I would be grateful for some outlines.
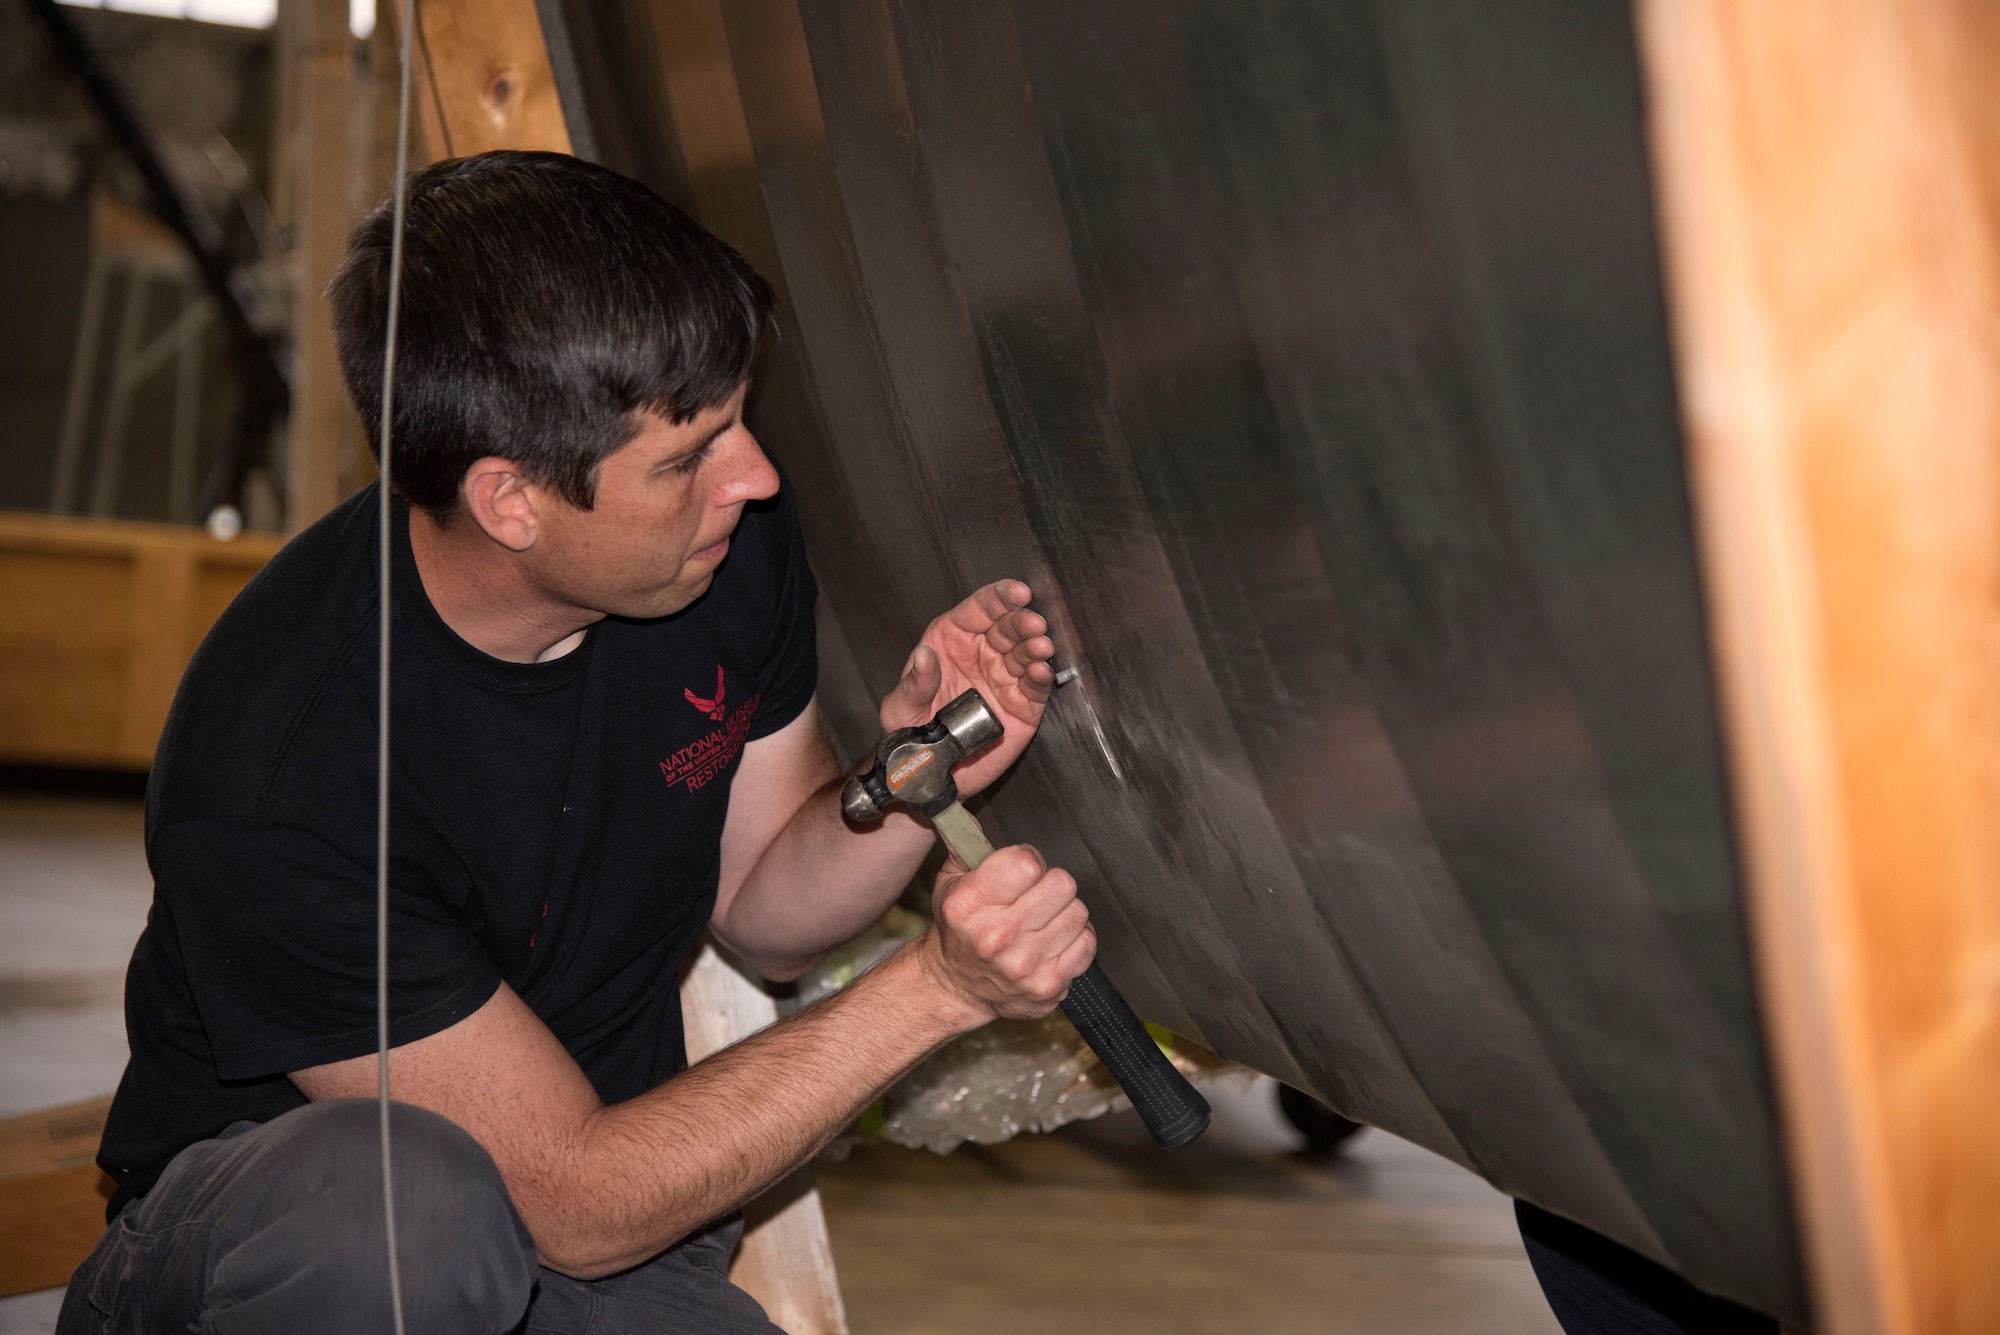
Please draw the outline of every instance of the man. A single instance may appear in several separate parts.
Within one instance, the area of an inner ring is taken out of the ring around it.
[[[938,878],[935,927],[846,991],[686,1071],[675,971],[706,928],[767,977],[784,980],[880,915],[932,845],[929,827],[903,814],[863,832],[840,821],[837,767],[816,721],[811,578],[785,485],[741,420],[745,391],[771,294],[738,255],[638,185],[567,156],[504,153],[438,164],[411,182],[396,382],[390,950],[393,1140],[402,1296],[411,1331],[773,1331],[753,1302],[725,1281],[739,1205],[810,1157],[895,1078],[944,1041],[996,1017],[1046,1014],[1096,946],[1071,879],[1022,846]],[[355,1331],[387,1329],[389,1302],[375,1120],[376,502],[371,488],[289,543],[224,615],[189,666],[160,746],[149,794],[148,844],[157,897],[127,980],[131,1057],[99,1159],[119,1183],[110,1232],[72,1282],[61,1330]],[[880,713],[885,727],[909,725],[975,684],[1004,717],[1006,736],[956,774],[975,793],[1011,765],[1035,732],[1052,683],[1050,643],[1021,583],[1000,581],[933,622]],[[364,420],[379,404],[390,223],[382,209],[359,228],[330,291],[343,369]]]

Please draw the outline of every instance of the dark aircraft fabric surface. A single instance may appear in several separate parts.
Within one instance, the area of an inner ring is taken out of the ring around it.
[[[1545,0],[1265,0],[1247,5],[1146,0],[624,0],[544,5],[567,22],[584,106],[605,162],[648,181],[742,249],[780,288],[780,335],[758,378],[753,422],[793,479],[823,597],[822,700],[852,755],[924,621],[983,580],[1028,578],[1078,679],[1060,690],[1038,743],[980,813],[1000,840],[1030,839],[1077,874],[1100,930],[1104,966],[1141,1014],[1471,1167],[1505,1191],[1600,1232],[1717,1293],[1798,1324],[1807,1318],[1749,960],[1667,337],[1636,53],[1627,6]]]

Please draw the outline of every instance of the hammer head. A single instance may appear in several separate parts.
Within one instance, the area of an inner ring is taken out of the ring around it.
[[[882,818],[892,803],[903,803],[930,817],[959,800],[950,768],[960,760],[985,748],[1003,735],[1004,727],[977,689],[969,689],[945,705],[929,723],[888,733],[878,745],[872,768],[848,780],[842,795],[843,815],[861,824]]]

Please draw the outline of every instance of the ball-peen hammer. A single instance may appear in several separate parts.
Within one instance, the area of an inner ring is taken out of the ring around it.
[[[859,824],[879,820],[893,804],[903,804],[927,816],[948,848],[971,870],[994,851],[975,818],[961,805],[951,766],[998,740],[1005,729],[977,689],[969,689],[945,705],[928,724],[891,731],[878,743],[872,768],[849,779],[842,793],[843,815]],[[1157,1144],[1169,1150],[1194,1140],[1208,1125],[1211,1108],[1162,1051],[1095,961],[1072,982],[1061,1008],[1127,1094]]]

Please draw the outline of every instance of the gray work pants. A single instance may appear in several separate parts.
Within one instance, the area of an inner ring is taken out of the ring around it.
[[[137,1335],[185,1331],[208,1335],[359,1335],[392,1329],[382,1211],[377,1104],[369,1100],[317,1102],[261,1125],[242,1122],[176,1156],[152,1192],[123,1211],[72,1278],[57,1327],[58,1335]],[[629,1332],[735,1335],[782,1335],[750,1297],[727,1281],[727,1266],[742,1226],[734,1219],[702,1232],[639,1267],[605,1279],[581,1282],[539,1267],[534,1246],[490,1157],[471,1137],[444,1117],[399,1103],[391,1109],[401,1287],[408,1335],[625,1335]]]

